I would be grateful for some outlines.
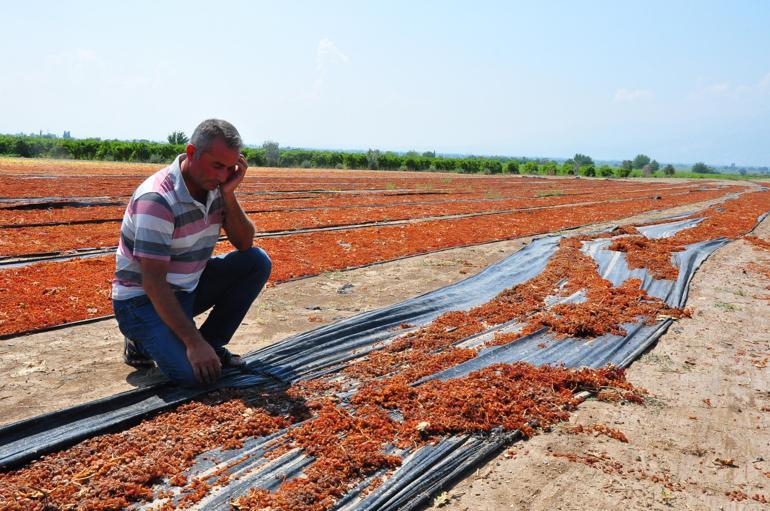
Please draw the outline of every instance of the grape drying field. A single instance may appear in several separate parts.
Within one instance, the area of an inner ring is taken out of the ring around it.
[[[552,232],[726,196],[740,187],[713,183],[641,183],[630,181],[518,177],[489,177],[420,173],[341,171],[303,171],[295,169],[251,169],[238,195],[257,228],[257,244],[269,252],[274,263],[273,283],[450,248]],[[60,166],[46,161],[37,166],[27,161],[1,160],[0,171],[0,337],[110,314],[109,287],[122,214],[134,188],[157,167],[67,162]],[[224,240],[216,249],[218,253],[231,250]]]
[[[545,433],[577,414],[586,397],[615,407],[643,409],[651,394],[627,380],[625,370],[675,322],[693,317],[686,294],[696,268],[717,250],[745,242],[764,252],[770,245],[753,231],[770,210],[770,191],[759,184],[715,181],[589,179],[335,170],[251,169],[237,195],[257,229],[255,244],[266,250],[274,263],[271,286],[456,249],[532,237],[536,239],[504,261],[452,286],[292,337],[247,356],[254,378],[230,376],[220,390],[182,394],[160,385],[156,394],[116,399],[116,413],[81,408],[77,417],[58,415],[0,428],[0,509],[120,509],[137,504],[157,509],[401,509],[425,505],[464,470],[517,441]],[[38,332],[104,320],[111,315],[109,289],[122,214],[132,191],[156,166],[86,162],[0,159],[0,344]],[[547,456],[609,475],[660,485],[667,493],[686,491],[670,472],[631,473],[604,454],[551,453]],[[630,439],[613,425],[594,424],[572,430],[624,444]],[[744,484],[722,494],[723,500],[762,503],[766,493],[750,491]],[[232,250],[224,238],[215,249],[218,254]],[[759,370],[768,364],[761,357],[749,359]],[[752,271],[770,273],[759,258]],[[656,220],[624,221],[655,213]]]

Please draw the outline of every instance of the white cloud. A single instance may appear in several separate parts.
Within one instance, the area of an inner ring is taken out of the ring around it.
[[[736,98],[756,96],[761,96],[770,93],[770,73],[765,73],[757,82],[732,86],[727,82],[714,83],[707,85],[703,84],[700,80],[696,88],[688,95],[688,99],[697,100],[701,100],[716,97],[729,97]]]
[[[739,94],[750,94],[754,93],[761,94],[765,94],[770,93],[770,71],[763,76],[755,83],[745,85],[741,85],[735,88],[735,92]]]
[[[713,94],[720,95],[729,92],[730,88],[729,84],[725,82],[726,83],[720,83],[714,84],[708,87],[709,92]]]
[[[622,88],[616,90],[614,97],[614,102],[633,102],[647,99],[652,97],[652,93],[650,90],[642,89],[635,89],[631,90]]]
[[[770,91],[770,72],[767,72],[762,78],[759,82],[758,84],[758,88],[763,91]]]
[[[75,49],[77,50],[61,52],[47,56],[48,66],[47,71],[52,74],[67,80],[72,84],[79,85],[93,81],[96,78],[101,78],[104,74],[108,64],[98,55],[96,51],[89,49]]]
[[[94,50],[86,49],[77,49],[72,51],[67,51],[55,54],[49,55],[48,60],[55,65],[71,67],[87,67],[91,65],[96,65],[100,67],[104,67],[104,61]]]
[[[346,55],[330,40],[326,38],[322,38],[319,42],[316,51],[316,66],[317,76],[314,82],[312,90],[308,98],[314,100],[318,99],[327,82],[331,69],[336,66],[350,64],[350,58]]]
[[[326,38],[322,38],[319,42],[316,53],[316,60],[317,70],[320,72],[324,72],[328,69],[330,65],[337,64],[346,64],[350,62],[349,57],[340,51],[332,41]]]

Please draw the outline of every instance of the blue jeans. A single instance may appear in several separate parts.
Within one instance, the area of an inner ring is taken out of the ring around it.
[[[195,290],[189,293],[181,291],[175,293],[184,312],[190,319],[206,310],[213,309],[199,329],[203,337],[218,352],[229,342],[251,305],[263,288],[271,273],[271,262],[266,252],[257,247],[242,252],[236,251],[210,259]],[[187,386],[194,386],[198,384],[186,354],[186,346],[163,321],[146,295],[124,300],[113,300],[113,306],[120,330],[124,335],[133,340],[141,353],[153,359],[163,374],[172,381]]]

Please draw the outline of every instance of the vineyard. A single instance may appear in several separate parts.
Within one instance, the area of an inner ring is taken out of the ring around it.
[[[247,355],[249,373],[228,373],[216,389],[180,390],[161,384],[0,427],[0,509],[119,509],[139,504],[154,509],[410,509],[425,505],[468,470],[516,442],[549,432],[574,415],[586,398],[640,408],[651,400],[649,392],[632,384],[624,372],[676,322],[694,315],[686,298],[696,269],[719,249],[745,239],[762,252],[768,243],[752,235],[770,209],[770,191],[760,183],[623,180],[270,168],[251,169],[237,196],[257,227],[256,243],[273,259],[272,287],[332,272],[348,271],[443,251],[534,237],[525,247],[479,273],[441,289],[295,335]],[[109,292],[121,219],[131,192],[158,166],[80,162],[55,163],[8,159],[0,161],[0,344],[39,332],[104,320],[112,315]],[[628,443],[622,431],[596,424],[587,430]],[[740,492],[748,499],[760,504],[770,492]],[[215,253],[232,250],[223,237]],[[681,491],[663,477],[665,491]],[[753,275],[767,271],[758,259]]]

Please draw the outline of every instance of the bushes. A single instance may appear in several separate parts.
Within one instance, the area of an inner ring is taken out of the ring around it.
[[[515,160],[513,160],[506,163],[504,168],[506,173],[513,174],[519,174],[519,162]]]
[[[367,159],[366,154],[362,153],[344,153],[343,158],[343,163],[346,168],[351,169],[363,169],[367,168]]]
[[[263,148],[244,148],[242,151],[247,160],[248,164],[254,166],[266,166],[265,152]]]
[[[484,165],[485,173],[494,174],[499,174],[503,172],[503,166],[499,161],[495,160],[485,160]]]
[[[632,171],[632,169],[625,166],[622,166],[615,169],[615,171],[616,175],[621,178],[625,178],[629,177]]]
[[[691,171],[695,173],[714,173],[714,170],[712,169],[704,163],[702,162],[696,162],[692,167]]]
[[[371,149],[366,152],[350,152],[281,148],[277,142],[267,141],[260,147],[246,147],[241,150],[251,166],[269,166],[315,168],[334,168],[455,172],[473,174],[519,174],[572,175],[609,177],[615,175],[619,177],[630,177],[657,171],[658,163],[652,159],[641,169],[635,169],[634,165],[646,160],[646,155],[638,155],[634,161],[625,160],[618,169],[605,165],[597,167],[591,158],[579,153],[573,158],[561,163],[548,160],[538,160],[522,161],[500,157],[447,157],[437,156],[431,151],[421,153],[414,151],[402,154]],[[185,149],[185,145],[142,141],[58,138],[50,136],[0,135],[0,155],[27,157],[41,157],[112,161],[128,161],[158,163],[170,162]],[[711,168],[700,162],[693,167],[694,172],[712,172]],[[666,175],[673,175],[673,167],[666,165],[661,172]]]
[[[16,135],[0,135],[0,154],[24,157],[40,157],[63,158],[86,160],[125,161],[154,162],[163,161],[170,161],[178,154],[184,151],[184,144],[169,144],[144,141],[128,141],[92,139],[64,139],[49,137],[43,137]]]
[[[614,175],[614,173],[613,169],[609,166],[605,164],[605,165],[600,166],[597,170],[597,172],[598,176],[603,177],[610,177]]]
[[[545,164],[544,164],[542,168],[543,173],[546,175],[552,176],[557,174],[558,168],[556,163],[554,162],[549,162]]]
[[[277,142],[271,141],[265,141],[262,146],[265,156],[265,161],[267,166],[274,166],[278,165],[281,157],[279,145]]]
[[[380,151],[376,150],[369,149],[367,152],[367,162],[369,170],[374,170],[379,169],[379,165]]]
[[[570,160],[567,160],[560,166],[558,174],[563,175],[575,175],[575,170],[574,161]]]
[[[12,152],[17,155],[23,157],[32,157],[33,153],[32,149],[28,141],[24,139],[18,139],[14,142]]]

